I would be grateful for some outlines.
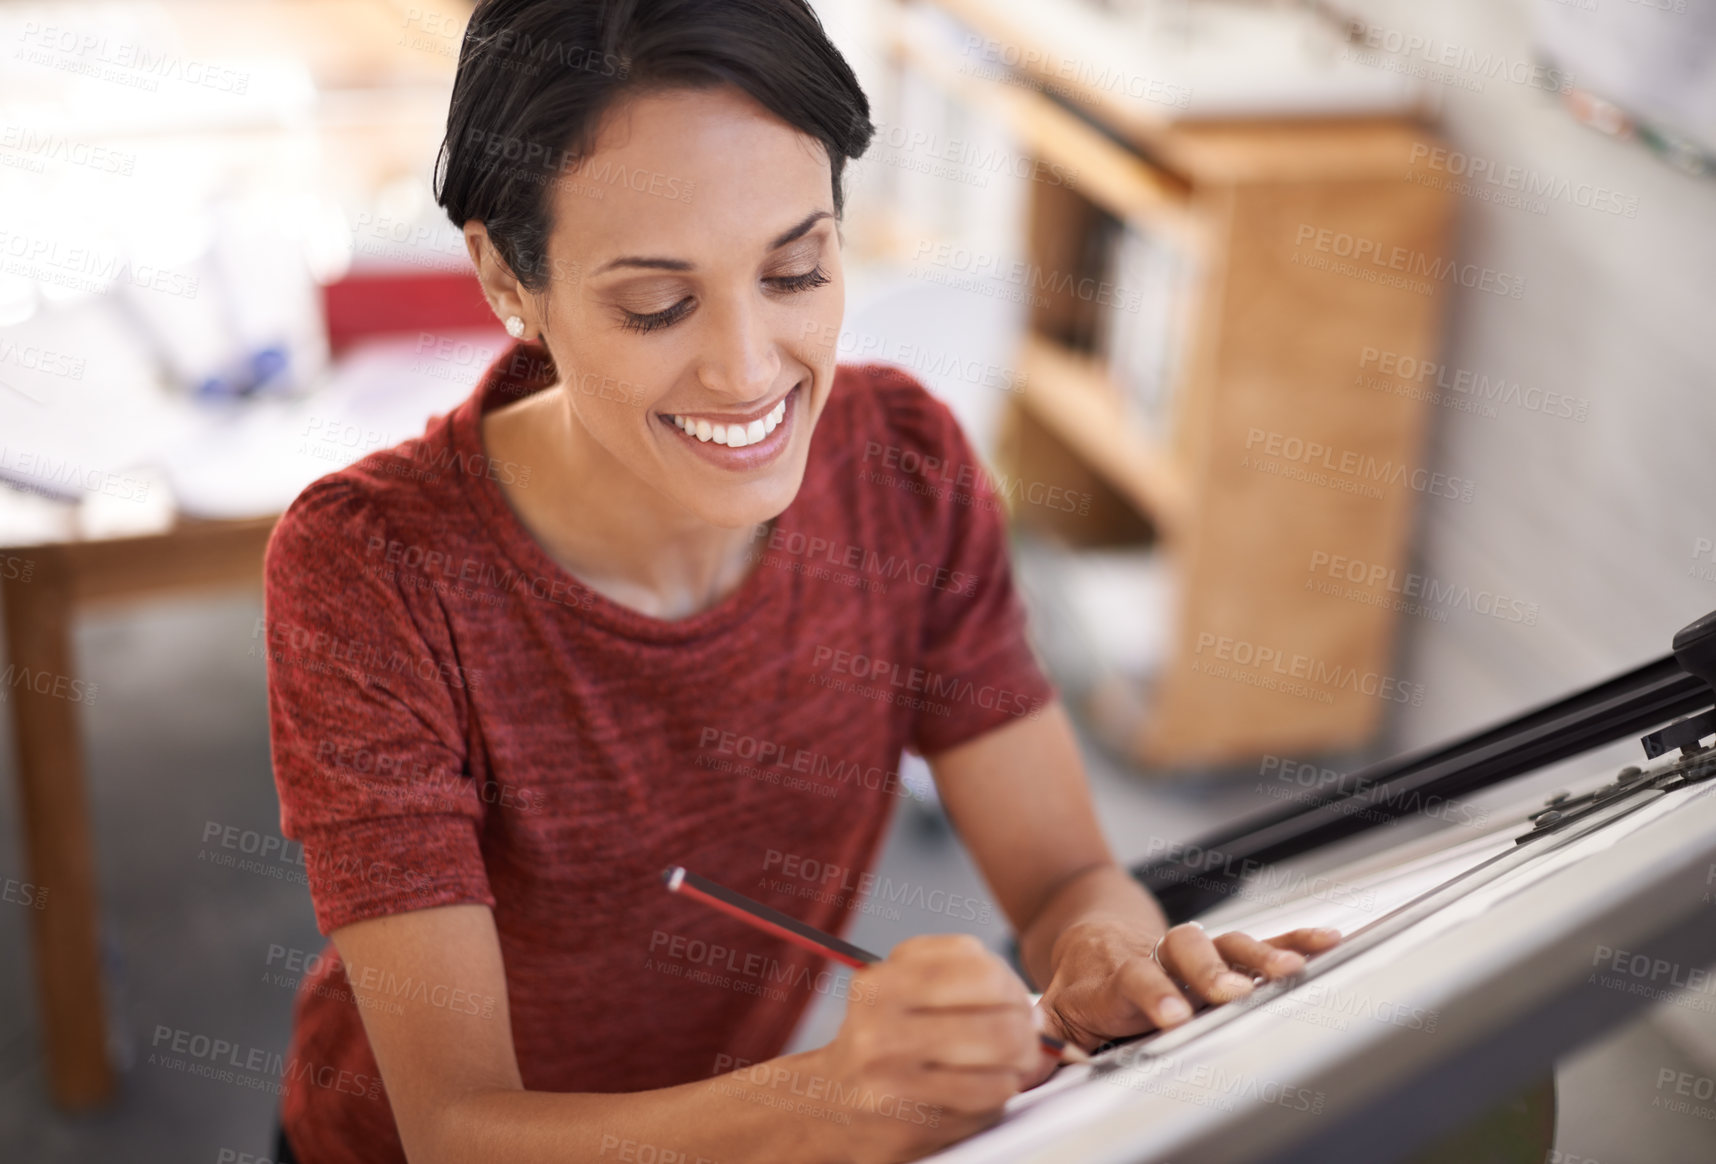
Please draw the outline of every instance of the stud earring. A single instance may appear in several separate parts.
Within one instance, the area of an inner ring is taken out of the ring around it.
[[[516,339],[522,338],[525,331],[525,323],[519,315],[509,315],[505,322],[505,328],[509,335]]]

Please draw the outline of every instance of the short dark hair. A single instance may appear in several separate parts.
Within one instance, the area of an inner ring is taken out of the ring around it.
[[[588,157],[599,118],[619,97],[654,90],[735,85],[784,121],[823,143],[831,165],[835,216],[843,210],[842,176],[846,160],[862,155],[874,132],[868,101],[848,64],[831,42],[807,0],[480,0],[465,31],[434,180],[436,199],[458,228],[474,218],[483,221],[500,255],[527,289],[538,290],[547,283],[547,239],[551,229],[548,180]]]

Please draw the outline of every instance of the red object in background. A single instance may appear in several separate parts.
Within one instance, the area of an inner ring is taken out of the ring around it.
[[[482,292],[474,272],[468,270],[420,271],[373,270],[352,272],[342,279],[322,287],[323,305],[331,353],[337,356],[358,340],[381,334],[434,333],[496,325],[495,317]]]

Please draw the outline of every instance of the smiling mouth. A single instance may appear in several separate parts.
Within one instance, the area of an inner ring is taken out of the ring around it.
[[[796,401],[809,381],[800,381],[768,409],[743,415],[699,415],[694,412],[656,412],[662,423],[680,430],[699,454],[730,467],[756,467],[772,459],[786,443],[798,408]],[[733,457],[741,450],[751,450],[741,457]],[[722,452],[717,452],[713,445],[722,446]]]
[[[711,443],[736,448],[759,443],[780,424],[785,415],[788,398],[784,397],[762,417],[745,422],[713,423],[707,419],[677,414],[666,414],[668,420],[682,431],[704,443]]]

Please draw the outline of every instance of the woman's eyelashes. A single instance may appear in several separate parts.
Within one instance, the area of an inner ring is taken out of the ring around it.
[[[648,314],[640,314],[622,309],[622,326],[627,329],[639,332],[649,332],[672,324],[689,311],[691,300],[687,298],[660,312]]]
[[[641,314],[622,309],[621,323],[624,328],[642,333],[670,326],[690,311],[693,300],[689,296],[663,311],[647,314]],[[789,294],[804,292],[828,284],[830,276],[818,265],[798,275],[774,277],[763,280],[777,290]]]

